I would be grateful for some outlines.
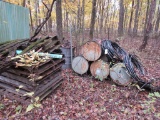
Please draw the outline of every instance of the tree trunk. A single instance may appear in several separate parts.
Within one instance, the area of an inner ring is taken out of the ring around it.
[[[85,0],[83,0],[82,3],[82,32],[83,38],[82,39],[84,42],[84,31],[85,25],[84,27],[85,20],[84,22],[85,14]]]
[[[56,16],[57,30],[58,38],[62,43],[63,41],[63,34],[62,21],[62,11],[61,0],[56,0]]]
[[[35,0],[35,4],[34,2],[35,8],[35,28],[37,28],[38,24],[38,11],[37,13],[38,6],[38,2],[39,1]]]
[[[139,15],[138,17],[139,13],[138,15],[139,9],[140,0],[137,0],[136,10],[135,15],[134,26],[133,31],[133,35],[136,36],[137,36],[138,24],[138,19]]]
[[[78,0],[78,4],[77,15],[77,29],[76,34],[78,35],[80,31],[80,24],[81,20],[80,11],[80,0]]]
[[[104,26],[105,28],[104,28],[105,30],[104,31],[105,31],[105,33],[107,33],[108,27],[111,27],[109,26],[109,20],[111,21],[112,19],[111,19],[113,15],[114,11],[111,13],[111,16],[109,17],[109,3],[110,3],[110,0],[107,1],[107,7],[106,7],[106,15],[105,15],[105,26]],[[106,6],[106,5],[105,5]],[[109,19],[110,18],[110,19]]]
[[[37,11],[40,16],[40,2],[38,2],[37,5]],[[38,25],[41,24],[41,21],[39,17],[38,20]]]
[[[92,12],[91,17],[90,30],[89,37],[90,35],[90,40],[93,40],[93,36],[95,23],[96,15],[96,1],[98,0],[92,0]]]
[[[120,4],[119,2],[120,7],[119,18],[118,31],[118,36],[122,36],[123,34],[123,28],[124,14],[124,9],[123,0],[120,0]]]
[[[111,30],[112,32],[113,34],[115,29],[116,28],[114,22],[116,14],[116,8],[114,4],[114,11],[112,15],[112,21],[113,21]],[[116,31],[117,31],[117,30],[116,29]]]
[[[49,32],[52,32],[52,21],[51,16],[48,21],[48,28]]]
[[[149,17],[147,23],[147,28],[146,28],[143,40],[143,42],[139,49],[141,50],[145,49],[146,46],[149,38],[149,35],[152,30],[152,21],[154,17],[155,10],[156,4],[156,0],[152,0],[151,3],[149,14]]]
[[[125,9],[124,13],[125,11],[124,16],[124,23],[123,21],[124,25],[123,24],[124,28],[123,28],[125,32],[127,29],[128,17],[128,11],[127,6],[123,7],[125,8]]]
[[[155,26],[155,32],[158,32],[160,20],[160,6],[159,7],[158,5],[157,18]],[[159,5],[160,5],[160,1],[159,0]]]
[[[103,38],[105,32],[104,31],[104,12],[105,0],[103,0],[101,5],[102,9],[101,8],[101,13],[100,26],[101,37]]]
[[[48,32],[52,32],[52,19],[51,16],[48,20]],[[47,5],[49,9],[51,6],[50,4]]]
[[[145,33],[146,27],[148,18],[149,6],[150,2],[151,1],[147,0],[147,5],[146,16],[144,28],[144,35]]]
[[[30,24],[31,30],[33,33],[33,25],[32,14],[30,6],[30,0],[28,0],[29,12],[30,20]]]
[[[26,0],[23,0],[22,6],[25,7],[26,5]]]
[[[130,18],[128,31],[128,34],[131,35],[131,27],[133,15],[134,9],[133,10],[134,4],[134,0],[132,0],[132,6]]]

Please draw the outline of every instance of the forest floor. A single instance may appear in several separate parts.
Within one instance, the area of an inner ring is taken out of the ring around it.
[[[157,94],[150,93],[147,91],[140,91],[137,87],[132,85],[125,87],[118,86],[113,83],[110,79],[108,79],[102,82],[97,80],[90,76],[86,74],[87,75],[80,76],[75,73],[71,70],[61,71],[64,77],[64,81],[60,87],[43,101],[41,107],[33,109],[32,111],[27,113],[25,112],[27,107],[26,105],[22,105],[15,101],[10,100],[6,98],[2,98],[0,105],[0,118],[5,120],[9,119],[22,120],[156,120],[160,119],[160,94],[156,93]],[[118,44],[130,53],[135,54],[141,59],[142,63],[147,69],[150,74],[148,74],[148,77],[152,77],[160,79],[160,44],[158,40],[150,39],[148,44],[145,50],[141,52],[137,50],[141,43],[142,38],[138,37],[133,39],[128,37],[124,37]],[[18,106],[21,106],[20,109],[19,111]]]

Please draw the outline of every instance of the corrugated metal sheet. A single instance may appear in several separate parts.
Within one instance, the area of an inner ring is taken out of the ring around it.
[[[29,32],[29,10],[26,8],[16,5],[0,1],[0,42],[10,41],[11,40],[22,39],[29,38],[30,37]]]

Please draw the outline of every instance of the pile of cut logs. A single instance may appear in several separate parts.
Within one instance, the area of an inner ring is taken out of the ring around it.
[[[81,45],[81,52],[80,50],[81,55],[74,58],[72,62],[72,69],[77,73],[82,75],[83,74],[89,71],[93,77],[94,77],[102,81],[103,80],[108,77],[109,73],[109,64],[107,60],[107,57],[106,59],[104,55],[102,58],[101,54],[102,56],[102,49],[100,45],[96,42],[94,41],[93,41],[85,43],[82,47]]]
[[[61,46],[60,42],[57,38],[56,36],[54,37],[48,37],[40,39],[34,39],[31,43],[28,38],[28,40],[20,40],[3,43],[0,44],[0,61],[1,59],[0,66],[0,94],[5,96],[10,99],[14,99],[22,103],[27,103],[31,102],[31,98],[33,100],[38,97],[40,101],[41,100],[43,99],[52,92],[62,83],[61,68],[61,67],[64,62],[64,60],[61,54],[60,46]],[[50,55],[58,55],[62,57],[57,57],[51,58]],[[19,50],[19,55],[16,55],[17,50]],[[45,54],[41,55],[43,54],[41,53],[47,53]],[[51,54],[46,54],[49,53]]]
[[[105,40],[100,44],[95,41],[90,41],[81,46],[80,55],[74,58],[72,62],[72,69],[77,73],[81,75],[87,73],[89,73],[94,77],[102,81],[102,80],[106,79],[109,75],[115,83],[119,85],[126,86],[132,83],[136,83],[137,84],[142,88],[148,89],[154,91],[160,91],[160,84],[156,85],[157,81],[152,82],[150,81],[144,80],[137,76],[141,72],[144,77],[145,75],[145,71],[142,64],[140,62],[137,57],[137,56],[129,54],[122,48],[116,43],[109,40]],[[137,72],[135,71],[136,69],[139,73],[135,73]]]

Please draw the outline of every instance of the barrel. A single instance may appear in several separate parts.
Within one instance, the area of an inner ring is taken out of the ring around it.
[[[67,69],[71,68],[71,57],[73,58],[74,55],[71,56],[71,49],[72,49],[72,54],[74,50],[74,48],[70,48],[61,47],[60,49],[61,49],[63,56],[64,54],[65,63],[66,64],[62,65],[62,69]]]
[[[90,67],[90,71],[92,75],[93,76],[98,79],[102,81],[103,80],[108,77],[109,73],[109,65],[105,62],[103,60],[100,60],[93,62]]]
[[[110,76],[115,83],[119,85],[125,86],[129,85],[132,81],[132,80],[129,74],[128,74],[124,64],[122,63],[118,63],[116,64],[110,68]]]
[[[72,69],[77,73],[82,75],[83,74],[87,72],[89,67],[88,61],[82,56],[78,56],[74,58],[72,62]]]
[[[84,58],[88,60],[89,61],[95,61],[99,59],[101,55],[102,51],[101,47],[97,42],[93,41],[89,42],[88,42],[84,44],[81,48],[81,52]]]

